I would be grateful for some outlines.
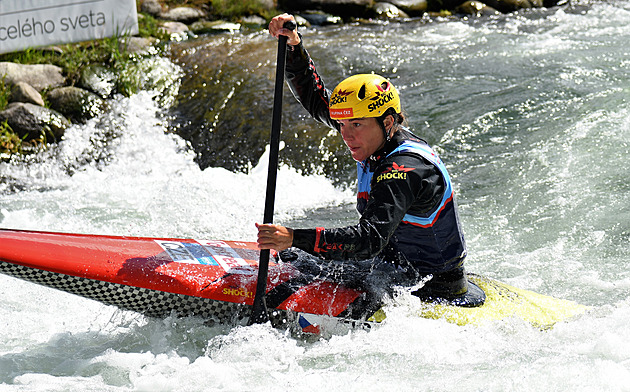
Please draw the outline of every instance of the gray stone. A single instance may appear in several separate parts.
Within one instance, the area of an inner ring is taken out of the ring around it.
[[[186,7],[179,7],[168,10],[167,12],[164,12],[159,16],[163,19],[179,22],[186,23],[191,23],[200,19],[204,17],[205,13],[202,11],[194,8]]]
[[[29,103],[34,104],[40,106],[45,106],[43,99],[38,91],[27,83],[23,82],[17,82],[13,87],[10,94],[9,99],[10,102],[16,102]]]
[[[461,14],[480,17],[483,16],[487,16],[499,14],[499,12],[493,8],[488,6],[482,2],[476,1],[467,1],[459,6],[454,10],[456,13]]]
[[[293,11],[320,10],[324,12],[349,18],[356,17],[366,17],[373,13],[372,8],[374,4],[374,0],[278,0],[278,7],[288,11]],[[310,23],[316,24],[311,21],[309,20]]]
[[[192,32],[196,34],[202,34],[223,32],[228,31],[236,31],[242,28],[240,24],[220,20],[214,21],[205,21],[201,20],[203,21],[198,21],[190,25]]]
[[[66,128],[70,125],[68,120],[62,115],[54,110],[28,103],[10,103],[5,110],[0,112],[0,122],[6,121],[13,131],[21,138],[27,141],[40,138],[44,133],[49,142],[61,140]]]
[[[305,7],[310,9],[334,6],[352,6],[371,7],[375,1],[372,0],[281,0],[278,4],[284,6],[288,5],[292,5],[295,7]]]
[[[379,2],[374,4],[374,10],[379,18],[383,18],[387,19],[394,18],[408,18],[409,16],[403,11],[402,11],[394,5],[390,3],[384,2]]]
[[[311,26],[310,22],[306,19],[299,15],[294,15],[294,18],[298,26],[310,27]]]
[[[173,38],[173,36],[181,35],[185,35],[189,32],[189,27],[185,24],[181,22],[169,21],[164,23],[160,26],[160,30]]]
[[[159,2],[158,0],[143,0],[140,7],[140,11],[156,17],[160,15],[162,12],[162,7]]]
[[[503,13],[508,13],[516,11],[520,9],[527,8],[542,7],[542,0],[483,0],[487,5]]]
[[[51,108],[59,112],[74,122],[83,122],[100,114],[106,109],[106,104],[104,100],[95,94],[83,89],[76,87],[61,87],[50,91],[47,96]]]
[[[417,14],[422,13],[427,11],[428,5],[427,0],[389,0],[388,2],[394,5],[407,13],[412,14]]]
[[[261,7],[266,10],[271,10],[275,8],[275,1],[273,0],[259,0],[258,2]]]
[[[156,38],[152,37],[135,37],[134,36],[121,38],[119,42],[119,46],[120,50],[128,53],[144,55],[142,54],[148,54],[151,52],[152,46],[157,40]]]
[[[266,26],[267,22],[265,18],[255,15],[251,15],[253,16],[247,16],[242,18],[241,22],[245,25],[254,26]]]
[[[336,16],[322,12],[313,11],[309,11],[300,14],[300,18],[301,17],[308,21],[311,25],[320,26],[337,24],[341,24],[343,21],[341,17]]]
[[[6,84],[14,85],[19,82],[23,82],[27,83],[39,91],[47,88],[60,86],[65,83],[65,79],[62,73],[62,69],[58,66],[47,64],[40,64],[30,65],[18,64],[10,62],[0,62],[0,77],[4,76]]]

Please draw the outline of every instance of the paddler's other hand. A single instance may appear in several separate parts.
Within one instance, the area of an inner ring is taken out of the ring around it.
[[[288,248],[292,246],[293,238],[293,230],[279,225],[269,224],[260,224],[256,223],[256,227],[258,228],[258,249],[275,249],[277,252]]]
[[[286,14],[279,15],[275,17],[270,21],[268,29],[270,34],[277,39],[281,35],[287,36],[287,44],[294,46],[299,44],[301,40],[297,32],[297,27],[292,31],[284,28],[283,26],[285,22],[290,21],[296,22],[293,16],[285,13]]]

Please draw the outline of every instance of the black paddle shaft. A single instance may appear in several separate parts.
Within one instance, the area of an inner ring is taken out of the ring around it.
[[[273,110],[271,128],[269,163],[267,181],[265,205],[263,223],[273,223],[276,183],[277,177],[278,159],[280,139],[280,133],[282,113],[282,101],[286,56],[287,40],[287,36],[279,35],[278,42],[277,61],[275,85]],[[265,299],[270,251],[264,248],[260,253],[259,267],[256,290],[252,311],[249,322],[249,324],[268,322],[269,318],[266,306]],[[284,23],[283,27],[290,30],[294,30],[296,26],[293,21],[288,21]]]

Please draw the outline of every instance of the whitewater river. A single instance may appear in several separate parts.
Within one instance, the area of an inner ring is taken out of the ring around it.
[[[436,147],[452,173],[469,250],[468,270],[523,288],[591,306],[586,314],[543,332],[518,319],[464,327],[416,317],[408,297],[387,308],[387,321],[372,331],[356,330],[317,341],[299,339],[265,324],[250,327],[210,326],[195,318],[152,319],[2,275],[0,279],[0,391],[364,391],[629,391],[630,383],[630,107],[630,4],[624,0],[576,4],[563,8],[530,11],[478,21],[448,20],[320,28],[303,31],[312,54],[323,69],[340,72],[325,79],[334,84],[346,74],[374,70],[390,77],[399,88],[412,127]],[[170,131],[163,100],[155,100],[149,91],[117,101],[110,112],[88,124],[71,128],[62,143],[28,160],[0,164],[0,227],[103,234],[255,240],[254,222],[262,220],[266,171],[264,163],[246,174],[215,167],[200,170],[187,143]],[[330,177],[302,174],[285,166],[280,168],[275,221],[297,226],[338,225],[354,220],[352,188],[335,187]],[[183,70],[166,59],[150,65],[176,89]],[[251,36],[273,49],[274,41],[258,32]],[[273,54],[270,50],[267,68],[273,69]]]

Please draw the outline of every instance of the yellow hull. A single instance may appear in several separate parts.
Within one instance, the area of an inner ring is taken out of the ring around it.
[[[491,321],[498,321],[513,318],[521,319],[540,329],[547,329],[552,327],[555,323],[567,320],[584,313],[588,307],[572,301],[560,299],[511,286],[501,282],[475,274],[468,274],[468,279],[482,289],[486,295],[484,304],[477,307],[464,307],[435,303],[412,301],[419,305],[418,316],[429,319],[443,319],[451,323],[459,325],[478,325]],[[361,321],[338,318],[330,316],[299,313],[298,317],[306,319],[311,327],[315,328],[317,332],[302,330],[302,332],[320,334],[324,333],[328,335],[347,332],[348,327],[354,327],[361,326],[369,328],[383,322],[387,317],[386,310],[381,308],[365,321]]]
[[[520,318],[537,327],[544,329],[549,328],[556,323],[584,313],[589,307],[571,301],[559,299],[514,287],[482,276],[471,274],[468,278],[486,293],[485,303],[481,306],[473,308],[458,307],[450,305],[422,303],[420,316],[433,319],[444,319],[452,323],[460,325],[466,325],[470,324],[477,325],[487,321],[500,320],[513,317]]]

